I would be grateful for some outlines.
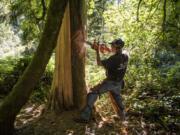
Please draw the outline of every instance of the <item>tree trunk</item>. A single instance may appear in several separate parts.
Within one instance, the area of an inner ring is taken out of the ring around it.
[[[51,91],[50,99],[49,104],[50,102],[49,107],[53,110],[59,111],[65,109],[71,109],[69,108],[73,106],[73,100],[72,81],[71,62],[71,50],[70,23],[70,19],[69,4],[67,5],[64,16],[61,29],[59,33],[59,35],[57,43],[55,59],[55,68],[53,81]]]
[[[71,34],[72,56],[72,78],[74,103],[75,106],[81,109],[84,104],[85,104],[87,92],[86,92],[85,73],[85,48],[84,44],[85,38],[85,19],[86,19],[84,15],[85,15],[85,0],[70,0],[70,9],[71,27]]]
[[[33,59],[21,77],[13,88],[12,92],[6,97],[4,101],[0,106],[0,134],[5,135],[9,135],[13,133],[14,127],[14,121],[16,116],[19,112],[23,105],[27,102],[30,95],[35,85],[42,75],[45,70],[47,64],[52,53],[54,48],[55,48],[58,35],[64,13],[65,8],[68,1],[69,0],[51,0],[50,5],[47,16],[46,24],[43,33],[38,47]]]

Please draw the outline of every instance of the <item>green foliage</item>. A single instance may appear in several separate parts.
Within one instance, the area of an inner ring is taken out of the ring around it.
[[[7,95],[16,83],[18,79],[22,74],[25,69],[29,63],[32,55],[35,50],[37,44],[44,25],[44,23],[46,12],[42,5],[42,1],[38,1],[34,0],[30,1],[23,0],[9,1],[2,0],[0,3],[0,21],[3,23],[0,23],[0,48],[2,48],[0,51],[0,90],[1,88],[0,94]],[[49,66],[48,64],[46,71],[36,86],[33,94],[31,98],[32,101],[44,101],[47,99],[47,95],[50,88],[52,78],[53,66],[52,59]],[[49,1],[46,1],[45,6],[48,7]],[[24,43],[27,46],[23,46]]]
[[[180,82],[179,84],[180,80],[180,62],[176,62],[176,63],[173,67],[168,70],[167,75],[167,82],[169,85],[170,83],[172,87],[173,86],[178,89],[179,87],[180,89]]]
[[[28,0],[16,0],[11,3],[11,10],[12,14],[11,18],[11,22],[16,29],[22,31],[22,35],[21,36],[24,42],[27,43],[31,41],[38,42],[43,29],[46,15],[46,12],[49,4],[49,0],[45,1],[45,0],[40,1],[36,0],[26,1]]]
[[[16,83],[19,77],[21,76],[25,69],[28,65],[32,58],[31,56],[24,56],[26,57],[18,58],[14,58],[12,57],[0,60],[0,90],[1,88],[0,94],[7,95]],[[54,62],[52,58],[48,65],[45,72],[36,86],[35,86],[33,94],[31,97],[31,101],[42,102],[47,101],[47,99],[49,91],[51,84],[53,74],[54,66]]]
[[[95,55],[95,51],[89,48],[88,49],[86,64],[86,70],[85,68],[86,74],[86,81],[88,85],[88,87],[91,87],[95,85],[104,79],[102,78],[105,78],[105,73],[103,69],[101,68],[103,67],[98,67],[96,61]]]
[[[10,22],[11,13],[10,8],[10,1],[8,0],[1,0],[0,3],[0,49],[0,58],[11,57],[9,56],[19,57],[23,51],[25,49],[20,45],[22,44],[21,40],[19,36],[21,32],[15,31],[14,26],[11,25]]]
[[[1,86],[0,84],[1,90],[1,94],[5,94],[9,93],[9,92],[17,81],[17,80],[27,66],[30,60],[30,58],[28,57],[18,59],[10,57],[9,58],[3,59],[2,58],[0,62],[1,64],[1,68],[0,66],[1,72]]]
[[[115,0],[110,1],[104,0],[88,0],[88,13],[87,11],[88,19],[88,37],[91,41],[94,38],[104,40],[104,36],[103,34],[105,31],[104,26],[105,20],[103,16],[103,14],[107,8],[108,5],[113,3],[114,2],[111,2]]]

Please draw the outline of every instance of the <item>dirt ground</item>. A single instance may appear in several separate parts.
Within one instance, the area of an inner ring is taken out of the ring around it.
[[[21,112],[17,117],[16,123],[15,124],[16,128],[16,132],[15,135],[176,135],[177,133],[164,130],[159,124],[151,123],[145,120],[144,118],[140,117],[136,117],[129,115],[128,114],[127,121],[123,122],[110,116],[105,118],[104,117],[100,119],[97,118],[96,121],[93,121],[88,124],[80,124],[73,121],[73,118],[77,117],[78,113],[79,112],[74,110],[72,111],[66,111],[59,113],[54,113],[51,111],[45,110],[45,105],[39,105],[29,104],[23,108]]]

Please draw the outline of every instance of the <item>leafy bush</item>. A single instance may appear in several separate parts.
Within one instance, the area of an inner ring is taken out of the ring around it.
[[[176,64],[170,68],[168,72],[167,73],[167,83],[171,84],[171,86],[173,86],[177,88],[180,88],[180,62],[176,62]]]
[[[1,65],[0,63],[0,90],[1,88],[0,94],[5,94],[9,93],[9,92],[12,88],[13,86],[16,82],[18,78],[17,74],[20,74],[16,72],[18,72],[15,65],[17,65],[17,59],[9,57],[10,58],[2,59],[0,61]]]
[[[31,56],[27,56],[27,55],[23,57],[18,59],[14,58],[1,59],[0,62],[0,90],[1,88],[0,94],[6,95],[11,91],[13,87],[16,83],[18,79],[22,74],[30,62],[32,58]],[[53,65],[53,60],[51,60],[47,67],[45,72],[37,84],[34,89],[34,92],[31,98],[32,101],[44,101],[47,99],[47,95],[51,85],[53,70],[54,66]]]

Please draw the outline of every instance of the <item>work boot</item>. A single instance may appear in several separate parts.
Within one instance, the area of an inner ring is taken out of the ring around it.
[[[80,118],[74,118],[74,121],[78,123],[86,123],[90,122],[92,115],[92,109],[91,108],[87,106],[86,108],[85,106],[85,110],[84,108],[79,117]]]

